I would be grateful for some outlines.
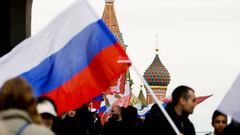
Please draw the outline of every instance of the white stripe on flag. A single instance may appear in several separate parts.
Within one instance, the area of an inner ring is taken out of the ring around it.
[[[74,3],[61,14],[58,16],[49,24],[37,34],[30,38],[25,40],[13,49],[11,52],[0,58],[0,86],[8,79],[18,76],[23,73],[31,69],[36,66],[40,63],[46,58],[63,48],[68,41],[87,26],[92,23],[97,21],[99,19],[96,14],[92,14],[94,13],[88,2],[85,0],[78,0]]]

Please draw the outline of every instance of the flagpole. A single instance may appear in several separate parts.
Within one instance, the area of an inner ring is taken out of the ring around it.
[[[132,62],[130,63],[133,65],[131,65],[136,73],[137,73],[138,77],[139,77],[146,87],[149,93],[152,95],[153,99],[158,106],[161,110],[168,121],[174,130],[177,135],[181,135],[180,131],[178,129],[175,124],[166,111],[161,104],[161,100],[160,102],[150,87],[146,81],[141,75],[133,64]]]

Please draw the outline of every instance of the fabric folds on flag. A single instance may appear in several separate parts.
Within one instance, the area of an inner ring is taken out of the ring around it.
[[[239,123],[240,123],[240,107],[238,103],[240,103],[240,96],[239,98],[240,92],[240,73],[237,78],[226,95],[225,96],[224,98],[218,107],[218,110],[230,116],[236,121]]]
[[[32,86],[36,96],[44,95],[49,97],[57,104],[58,114],[77,108],[93,98],[99,95],[109,87],[111,83],[117,79],[122,73],[126,72],[130,64],[116,62],[123,57],[128,58],[125,51],[121,46],[102,20],[98,18],[96,14],[86,0],[78,0],[74,3],[37,34],[30,38],[25,40],[13,49],[11,52],[0,58],[0,86],[8,79],[18,76],[25,78]]]

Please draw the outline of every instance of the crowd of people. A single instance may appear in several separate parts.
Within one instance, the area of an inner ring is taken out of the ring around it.
[[[0,135],[68,135],[141,135],[152,135],[156,134],[169,135],[176,135],[173,129],[158,106],[154,104],[144,120],[138,117],[137,109],[133,106],[123,107],[116,105],[111,108],[111,114],[109,119],[103,124],[101,123],[101,119],[96,112],[90,112],[87,105],[84,105],[77,109],[65,113],[60,116],[57,115],[57,109],[52,100],[46,97],[41,97],[35,98],[30,85],[23,79],[18,77],[7,81],[2,87],[0,91]],[[165,109],[180,132],[184,135],[195,135],[196,133],[193,123],[189,120],[188,116],[193,113],[194,108],[196,104],[195,102],[196,98],[192,88],[185,86],[179,86],[172,92],[172,102],[167,105]],[[227,116],[218,111],[214,111],[212,118],[212,124],[214,131],[206,135],[236,135],[240,134],[240,124],[233,120],[228,126]]]

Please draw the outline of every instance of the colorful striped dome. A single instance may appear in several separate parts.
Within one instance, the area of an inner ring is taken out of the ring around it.
[[[162,63],[159,58],[158,54],[156,54],[154,61],[152,63],[145,72],[144,75],[144,77],[150,86],[167,86],[170,82],[170,75],[168,71]]]

